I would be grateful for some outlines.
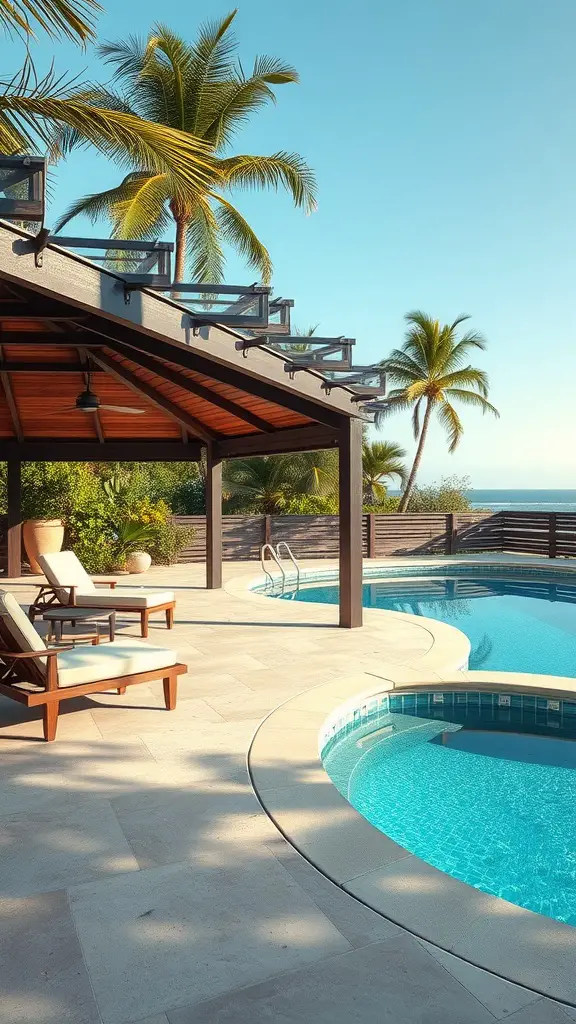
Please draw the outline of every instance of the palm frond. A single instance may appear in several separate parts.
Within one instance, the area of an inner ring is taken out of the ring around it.
[[[263,283],[268,283],[271,279],[273,267],[270,254],[248,223],[236,208],[222,197],[216,194],[214,198],[219,204],[219,209],[217,213],[217,220],[224,239],[236,249],[246,260],[249,266],[258,272],[261,276]]]
[[[82,214],[88,217],[93,224],[104,217],[113,225],[113,237],[131,239],[156,237],[169,226],[169,213],[166,205],[168,197],[168,180],[166,175],[151,176],[142,174],[129,174],[119,186],[100,193],[84,196],[70,206],[55,227],[55,232],[59,231],[75,217]]]
[[[219,175],[209,155],[209,146],[194,137],[159,124],[147,121],[120,110],[100,109],[66,94],[66,84],[50,73],[45,78],[22,93],[10,88],[0,91],[0,150],[4,145],[6,136],[19,139],[27,148],[39,143],[50,145],[52,138],[51,125],[56,122],[77,131],[90,143],[106,155],[120,163],[147,168],[152,173],[170,172],[173,176],[175,190],[190,197],[206,189],[207,185],[218,181]]]
[[[475,388],[482,396],[487,397],[489,390],[489,379],[487,374],[483,371],[477,368],[470,366],[462,368],[443,375],[437,378],[435,383],[438,388],[442,389],[461,386]]]
[[[193,215],[187,229],[187,260],[193,280],[200,282],[214,282],[221,281],[224,275],[225,257],[219,241],[219,224],[208,200],[202,199],[195,205]]]
[[[52,39],[65,38],[84,44],[95,37],[95,16],[104,10],[97,0],[0,0],[0,25],[10,34],[13,30],[21,32],[24,36],[35,37],[34,23]]]
[[[256,58],[251,76],[246,77],[240,65],[230,80],[219,84],[210,91],[202,122],[202,126],[198,125],[198,130],[202,137],[212,142],[217,149],[230,143],[234,135],[246,122],[254,112],[270,103],[276,103],[276,97],[271,85],[294,83],[299,81],[299,76],[294,68],[275,58],[264,56]]]
[[[310,213],[316,208],[316,179],[313,171],[297,153],[278,152],[268,157],[242,155],[218,161],[217,166],[229,187],[239,187],[256,188],[271,187],[277,190],[282,185],[290,192],[296,206],[304,208],[305,212]]]
[[[474,392],[459,388],[450,387],[446,390],[446,394],[456,399],[464,404],[478,408],[484,413],[489,412],[498,418],[501,416],[496,407],[483,396]]]
[[[238,9],[236,9],[218,22],[210,22],[201,26],[198,38],[193,47],[193,64],[190,76],[190,82],[188,119],[189,129],[193,134],[199,134],[202,112],[204,106],[206,93],[213,84],[233,80],[235,72],[233,58],[236,48],[236,40],[230,30]]]
[[[451,454],[454,451],[458,444],[463,433],[463,426],[459,417],[453,406],[445,398],[438,406],[438,417],[448,436],[448,449]]]

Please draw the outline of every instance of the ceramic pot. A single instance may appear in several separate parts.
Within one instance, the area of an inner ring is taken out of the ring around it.
[[[64,540],[64,526],[62,520],[56,519],[32,519],[24,522],[22,530],[23,540],[31,571],[35,574],[42,574],[42,570],[37,560],[40,555],[55,553],[61,551]]]
[[[145,572],[150,568],[152,560],[150,555],[147,553],[139,551],[134,551],[126,559],[125,567],[128,572],[132,574],[136,574]]]

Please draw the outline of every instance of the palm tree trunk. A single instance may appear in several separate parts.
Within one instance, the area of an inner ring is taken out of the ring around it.
[[[186,251],[187,232],[189,222],[187,218],[183,217],[175,217],[176,223],[175,257],[174,278],[174,283],[182,283],[185,279]]]
[[[430,420],[432,409],[432,401],[428,399],[419,439],[413,463],[407,483],[399,504],[398,513],[404,513],[407,508],[415,482],[422,456]]]

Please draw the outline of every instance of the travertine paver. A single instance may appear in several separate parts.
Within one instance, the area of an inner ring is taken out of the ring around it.
[[[178,649],[191,671],[180,683],[177,711],[164,711],[160,683],[70,702],[60,717],[57,743],[42,744],[40,714],[0,698],[0,834],[19,843],[0,874],[1,1024],[96,1024],[100,1016],[108,1024],[181,1024],[185,1021],[339,1021],[481,1024],[495,1019],[467,982],[454,976],[418,942],[329,882],[288,846],[252,796],[246,772],[246,752],[260,720],[278,704],[300,693],[291,716],[316,704],[310,687],[329,682],[334,701],[348,693],[350,678],[368,671],[375,686],[386,665],[426,664],[429,678],[434,678],[429,633],[410,619],[368,612],[365,630],[345,631],[336,629],[337,609],[312,605],[241,598],[245,582],[216,593],[203,590],[203,565],[154,569],[129,584],[175,588],[177,595],[176,627],[168,633],[161,618],[151,623],[150,641]],[[4,583],[25,604],[34,593],[30,578]],[[225,580],[257,573],[254,565],[226,565]],[[137,620],[119,615],[119,631],[138,636]],[[482,975],[483,993],[490,989],[491,975]],[[277,776],[271,784],[283,800]]]

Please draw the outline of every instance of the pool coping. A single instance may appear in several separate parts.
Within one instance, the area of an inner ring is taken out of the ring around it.
[[[576,699],[576,678],[524,673],[454,670],[454,637],[443,636],[425,655],[404,664],[382,663],[381,674],[359,672],[307,690],[276,708],[258,727],[247,755],[252,786],[266,814],[288,841],[309,863],[351,896],[404,929],[475,966],[543,995],[576,1006],[576,929],[473,888],[421,860],[371,825],[342,797],[324,770],[319,751],[319,737],[327,719],[374,695],[392,690],[471,688],[501,693],[539,692],[548,697]],[[418,564],[472,562],[482,565],[482,558],[420,559]],[[549,568],[549,563],[507,560],[497,564],[514,568],[527,565]],[[254,576],[234,579],[236,593],[254,583]],[[389,625],[391,617],[402,614],[375,609],[371,611]],[[248,600],[269,600],[262,594],[249,593]],[[575,573],[576,569],[562,569],[557,575]],[[296,605],[283,601],[283,611]],[[408,562],[394,559],[395,566]],[[445,624],[426,619],[434,626]]]

